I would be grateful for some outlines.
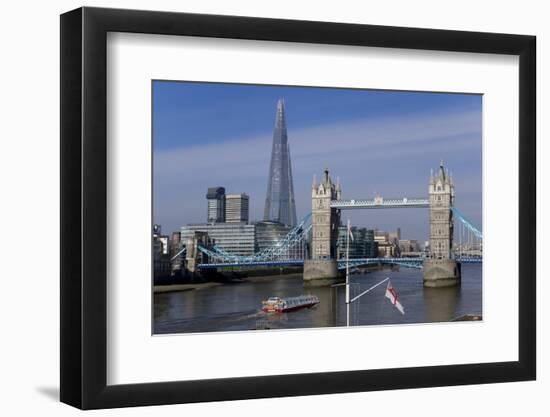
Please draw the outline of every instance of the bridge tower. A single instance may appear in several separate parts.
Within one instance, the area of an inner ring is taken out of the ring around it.
[[[189,272],[194,274],[198,272],[197,266],[201,263],[207,263],[207,259],[204,259],[205,255],[198,249],[199,245],[206,246],[210,246],[212,242],[209,237],[207,232],[199,231],[194,231],[192,235],[189,236],[186,242],[186,268]]]
[[[454,203],[454,184],[448,171],[441,161],[439,169],[435,176],[431,173],[429,188],[429,202],[430,206],[429,211],[430,235],[430,255],[424,262],[424,286],[429,287],[446,287],[458,285],[460,282],[460,265],[452,258],[453,230],[454,226],[453,219],[453,215],[451,209]]]
[[[310,259],[304,260],[304,271],[303,273],[304,285],[309,286],[319,286],[330,285],[336,281],[338,273],[336,254],[336,246],[338,235],[338,228],[340,224],[340,209],[331,208],[331,200],[340,200],[341,190],[339,184],[334,184],[330,178],[328,169],[325,169],[322,181],[318,185],[315,177],[312,186],[312,234],[310,252]]]

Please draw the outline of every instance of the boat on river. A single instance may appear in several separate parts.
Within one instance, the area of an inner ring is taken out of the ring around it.
[[[262,301],[262,311],[270,313],[280,313],[289,312],[297,310],[304,308],[311,308],[319,303],[319,298],[314,295],[302,295],[295,297],[287,297],[283,298],[277,297],[270,297],[266,300]]]

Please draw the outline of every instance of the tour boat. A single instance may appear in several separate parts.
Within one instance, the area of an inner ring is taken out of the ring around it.
[[[271,297],[261,303],[263,304],[262,311],[267,312],[275,312],[279,313],[288,312],[296,310],[303,308],[309,308],[314,306],[319,303],[318,297],[314,295],[300,295],[302,296],[282,298],[278,297]]]

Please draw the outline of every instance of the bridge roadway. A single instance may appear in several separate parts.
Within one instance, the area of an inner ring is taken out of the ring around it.
[[[211,263],[197,265],[201,269],[206,269],[254,267],[266,266],[271,267],[298,266],[303,265],[304,260],[299,259],[297,260],[283,260],[261,261],[239,262]],[[422,269],[422,265],[424,258],[353,258],[349,260],[349,267],[355,267],[363,265],[378,264],[382,264],[397,265],[410,268],[418,269]],[[482,263],[482,258],[478,257],[456,257],[455,260],[462,263]],[[342,269],[346,267],[346,260],[338,260],[338,268]]]

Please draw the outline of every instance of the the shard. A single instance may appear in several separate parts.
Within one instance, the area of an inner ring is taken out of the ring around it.
[[[287,225],[292,226],[296,225],[296,212],[292,174],[290,151],[288,140],[286,123],[284,102],[281,98],[277,104],[276,118],[273,136],[271,159],[268,177],[268,182],[264,213],[264,220],[269,221],[275,221]]]

